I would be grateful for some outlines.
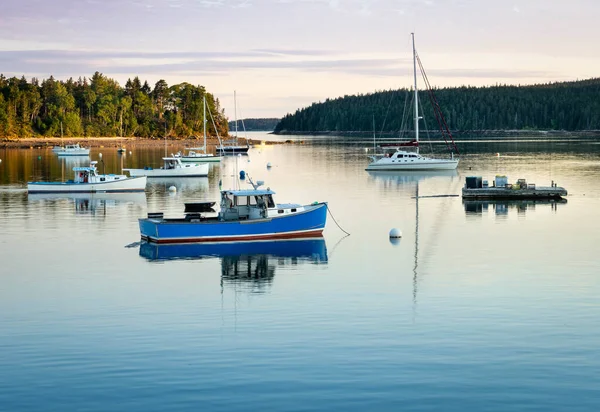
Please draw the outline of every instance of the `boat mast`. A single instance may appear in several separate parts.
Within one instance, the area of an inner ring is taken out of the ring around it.
[[[373,133],[374,153],[375,155],[376,149],[376,136],[375,121],[375,117],[373,113]]]
[[[203,120],[204,126],[203,130],[204,144],[204,151],[206,154],[206,126],[207,122],[206,115],[206,97],[204,94],[203,99],[203,116],[204,122]]]
[[[235,128],[235,143],[237,146],[238,134],[237,113],[237,107],[236,92],[234,89],[234,110]]]
[[[416,65],[416,52],[414,38],[414,33],[411,33],[412,38],[413,56],[413,63],[414,85],[414,99],[415,103],[414,108],[415,116],[414,120],[415,126],[415,139],[418,145],[419,137],[419,118],[418,103],[419,105],[418,98],[417,80]],[[418,146],[417,147],[418,152]]]

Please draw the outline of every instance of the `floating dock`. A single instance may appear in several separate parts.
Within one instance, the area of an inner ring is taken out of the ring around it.
[[[548,186],[537,186],[533,183],[529,183],[524,179],[520,179],[514,184],[508,183],[506,176],[496,176],[492,186],[490,187],[487,182],[480,177],[467,177],[465,185],[462,190],[462,196],[464,199],[477,200],[523,200],[560,199],[568,194],[566,189],[559,187],[553,182]]]

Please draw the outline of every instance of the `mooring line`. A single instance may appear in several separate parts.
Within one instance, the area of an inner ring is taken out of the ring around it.
[[[338,223],[332,213],[327,203],[326,202],[326,207],[331,217],[339,229],[347,235],[348,235],[349,237],[350,233],[344,230]]]

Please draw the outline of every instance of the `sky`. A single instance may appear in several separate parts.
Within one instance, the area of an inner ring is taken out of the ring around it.
[[[410,33],[415,32],[416,48],[432,85],[442,87],[468,85],[529,84],[600,77],[600,1],[596,0],[51,0],[2,0],[0,16],[0,72],[7,76],[67,79],[90,76],[97,70],[122,84],[136,75],[153,85],[162,78],[170,85],[183,82],[203,85],[219,98],[228,116],[234,119],[233,91],[237,92],[238,117],[279,117],[315,102],[346,95],[409,87],[412,82],[412,70]]]

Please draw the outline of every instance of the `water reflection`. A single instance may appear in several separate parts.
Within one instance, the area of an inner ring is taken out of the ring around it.
[[[415,183],[425,179],[437,177],[454,177],[458,176],[458,172],[455,168],[454,170],[422,171],[367,171],[370,179],[376,181],[380,181],[388,185],[400,185],[408,183]]]
[[[185,191],[204,192],[208,190],[209,186],[209,181],[208,177],[188,177],[186,178],[166,177],[164,178],[154,178],[148,179],[147,188],[152,191],[168,191],[169,187],[174,186],[179,191]]]
[[[259,292],[266,286],[271,284],[278,267],[291,267],[305,263],[318,264],[326,264],[328,260],[326,244],[323,237],[293,240],[223,243],[171,244],[158,244],[143,242],[140,245],[139,255],[150,261],[160,261],[220,258],[221,264],[221,286],[233,286],[242,285],[254,292]]]
[[[557,211],[558,205],[565,204],[567,203],[567,199],[546,199],[542,200],[500,200],[496,201],[492,200],[462,200],[466,216],[481,216],[486,213],[491,209],[495,215],[500,217],[508,215],[510,210],[516,211],[517,213],[522,215],[529,211],[534,213],[536,206],[549,207],[554,211]]]
[[[98,213],[106,215],[107,209],[117,207],[121,204],[132,204],[142,206],[146,206],[146,196],[144,192],[139,193],[82,193],[80,194],[74,193],[36,194],[27,194],[27,198],[28,202],[37,203],[44,207],[54,205],[59,202],[65,200],[73,203],[75,214],[89,214],[94,215]]]

